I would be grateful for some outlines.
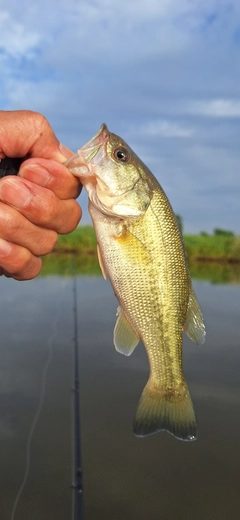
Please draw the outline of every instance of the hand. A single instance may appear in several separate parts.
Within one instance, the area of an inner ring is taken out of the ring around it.
[[[18,177],[10,176],[0,179],[0,274],[20,280],[35,278],[41,270],[42,262],[40,257],[52,251],[57,241],[58,233],[64,234],[72,231],[77,225],[81,217],[81,210],[75,199],[81,191],[81,186],[79,182],[62,163],[73,153],[60,144],[47,120],[41,114],[29,111],[18,111],[8,112],[0,111],[0,158],[9,157],[29,157],[22,163]]]

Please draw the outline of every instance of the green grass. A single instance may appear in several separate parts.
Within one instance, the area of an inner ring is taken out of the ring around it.
[[[92,226],[79,226],[76,230],[69,234],[65,235],[60,235],[54,251],[49,255],[43,257],[43,266],[41,272],[42,276],[54,275],[65,276],[72,276],[73,272],[77,274],[94,275],[100,275],[101,271],[99,265],[96,250],[96,239],[94,230]]]
[[[220,261],[223,262],[240,262],[240,237],[236,236],[212,235],[184,235],[184,240],[187,252],[188,258],[190,260]]]
[[[240,236],[210,235],[204,234],[202,235],[183,235],[189,261],[190,260],[226,261],[229,262],[240,262]],[[67,235],[60,235],[57,245],[55,249],[58,252],[77,252],[81,255],[95,254],[96,250],[96,240],[94,230],[92,226],[79,226],[75,231]]]
[[[71,276],[74,274],[89,275],[94,276],[99,276],[101,272],[96,254],[83,254],[67,252],[53,252],[43,258],[43,266],[40,274],[43,276],[48,276],[52,275],[61,276]]]
[[[96,239],[94,230],[92,226],[79,226],[71,233],[67,235],[60,235],[56,246],[54,250],[61,252],[71,252],[77,251],[80,253],[90,254],[96,252]]]
[[[240,283],[240,237],[217,235],[185,235],[184,237],[188,258],[191,275],[194,279],[208,280],[214,283]],[[89,275],[101,275],[96,252],[96,237],[92,226],[80,226],[72,233],[68,235],[60,236],[54,252],[50,255],[43,258],[43,268],[41,272],[42,276],[53,275],[58,275],[71,276],[74,270],[76,274]]]

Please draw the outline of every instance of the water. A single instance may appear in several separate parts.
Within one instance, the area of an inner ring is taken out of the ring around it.
[[[184,371],[190,387],[199,426],[199,437],[196,442],[186,443],[178,441],[168,434],[162,433],[143,439],[136,438],[132,433],[131,426],[137,403],[148,375],[148,362],[143,348],[140,344],[131,357],[126,359],[115,351],[112,342],[112,332],[115,320],[116,302],[109,284],[99,277],[81,277],[77,278],[79,324],[81,399],[81,418],[84,488],[84,518],[88,520],[193,520],[221,520],[238,518],[240,503],[239,487],[240,387],[239,369],[240,365],[240,285],[212,285],[208,282],[195,282],[194,285],[205,315],[207,330],[206,344],[199,348],[184,336]],[[1,321],[0,368],[0,515],[3,520],[13,520],[13,506],[24,478],[26,482],[15,510],[14,520],[67,520],[72,518],[73,442],[72,408],[73,350],[72,279],[65,277],[47,277],[24,283],[1,278],[0,313]],[[26,476],[26,461],[27,442],[30,449],[29,471]]]

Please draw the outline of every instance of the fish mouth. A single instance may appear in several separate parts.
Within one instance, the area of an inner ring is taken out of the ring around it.
[[[83,153],[86,158],[87,161],[90,161],[95,156],[98,151],[99,147],[103,146],[107,141],[109,137],[109,131],[105,123],[103,123],[100,128],[97,134],[80,149],[81,153]]]
[[[80,176],[85,174],[89,174],[90,166],[93,166],[101,162],[101,161],[106,155],[106,147],[109,137],[110,133],[105,123],[103,123],[100,128],[96,135],[90,140],[81,148],[77,152],[76,154],[69,159],[64,163],[74,175]]]

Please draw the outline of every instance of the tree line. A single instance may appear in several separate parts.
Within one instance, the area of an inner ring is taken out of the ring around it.
[[[220,228],[214,228],[213,233],[214,236],[224,236],[233,237],[235,236],[234,232]],[[183,219],[181,215],[177,214],[176,213],[176,218],[180,229],[183,234]],[[208,233],[204,231],[200,232],[200,235],[205,236],[209,235],[209,233]]]

